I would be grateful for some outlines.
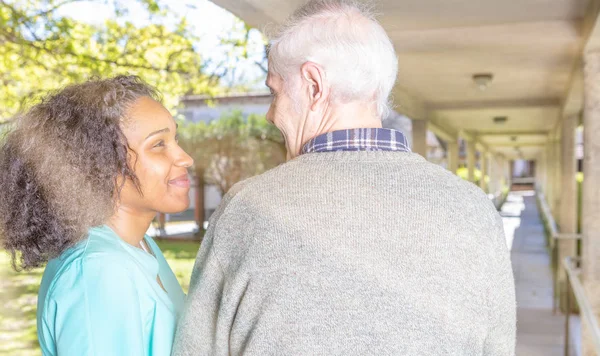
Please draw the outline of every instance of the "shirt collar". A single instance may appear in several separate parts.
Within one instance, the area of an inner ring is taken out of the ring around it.
[[[335,131],[320,135],[308,141],[301,150],[301,154],[324,152],[347,151],[388,151],[411,152],[407,139],[400,131],[384,128],[357,128],[351,129]]]

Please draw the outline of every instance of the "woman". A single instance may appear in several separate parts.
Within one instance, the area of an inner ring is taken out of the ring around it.
[[[135,76],[120,76],[113,79],[92,81],[68,87],[48,97],[16,120],[15,128],[5,137],[0,156],[0,232],[5,248],[12,254],[14,267],[27,269],[40,266],[48,261],[39,292],[37,317],[39,342],[44,355],[169,355],[177,319],[184,300],[183,292],[157,245],[145,233],[157,212],[172,213],[183,211],[188,207],[190,182],[186,171],[194,162],[178,145],[175,122],[167,110],[158,102],[155,91]]]

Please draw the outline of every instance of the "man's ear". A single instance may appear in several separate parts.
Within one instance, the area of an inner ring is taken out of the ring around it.
[[[302,80],[307,83],[311,104],[311,111],[317,111],[326,103],[329,96],[329,86],[326,79],[324,69],[318,64],[311,62],[306,62],[301,67],[301,72]]]

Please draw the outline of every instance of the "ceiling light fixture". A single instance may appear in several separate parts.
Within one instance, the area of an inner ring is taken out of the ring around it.
[[[505,116],[498,116],[493,118],[493,122],[496,124],[503,124],[509,119]]]
[[[481,91],[485,91],[492,81],[494,76],[490,73],[477,73],[472,76],[473,81],[474,81],[477,86]]]

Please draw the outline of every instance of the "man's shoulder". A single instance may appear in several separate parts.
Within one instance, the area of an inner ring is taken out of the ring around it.
[[[255,193],[259,190],[263,190],[268,183],[272,183],[274,178],[287,170],[292,166],[292,162],[286,162],[261,174],[248,178],[237,183],[231,187],[229,191],[225,195],[222,204],[224,205],[228,205],[246,197],[251,193]]]
[[[454,174],[443,167],[425,160],[420,156],[412,153],[382,152],[367,152],[362,155],[352,151],[348,156],[339,153],[329,154],[325,153],[306,155],[283,164],[260,175],[242,181],[233,186],[223,199],[218,216],[226,211],[237,214],[242,210],[245,216],[259,206],[268,205],[261,208],[266,209],[275,203],[306,195],[306,192],[317,194],[338,189],[346,195],[365,185],[360,181],[369,176],[368,180],[387,186],[385,199],[390,199],[396,193],[399,199],[405,200],[407,196],[418,196],[427,201],[450,207],[460,207],[466,214],[476,209],[480,217],[482,213],[488,213],[488,218],[494,218],[497,213],[496,208],[487,195],[480,187]],[[347,184],[349,176],[356,175],[356,183]],[[330,182],[337,182],[334,187]],[[356,164],[358,162],[369,164]]]
[[[485,192],[477,185],[462,178],[443,167],[434,163],[425,161],[414,167],[417,172],[413,171],[413,175],[416,182],[420,181],[435,194],[442,192],[454,195],[459,195],[463,199],[469,199],[489,201],[489,199]]]
[[[341,174],[334,164],[338,163],[352,164],[361,160],[356,157],[362,157],[371,163],[377,163],[380,152],[363,152],[364,156],[351,151],[351,159],[345,159],[341,161],[334,159],[341,154],[337,152],[333,154],[316,154],[306,155],[285,163],[266,172],[242,181],[234,185],[224,197],[223,201],[226,205],[235,200],[243,200],[249,198],[262,197],[280,189],[296,189],[298,182],[306,181],[308,175],[312,174],[314,178],[329,174]],[[441,166],[427,161],[417,154],[409,153],[386,152],[385,159],[381,161],[381,165],[357,167],[353,172],[358,176],[363,176],[364,170],[374,170],[381,169],[393,174],[407,184],[407,188],[414,186],[427,187],[432,193],[441,192],[464,195],[463,198],[488,201],[487,195],[476,185],[459,177]],[[398,157],[391,161],[389,157]]]

